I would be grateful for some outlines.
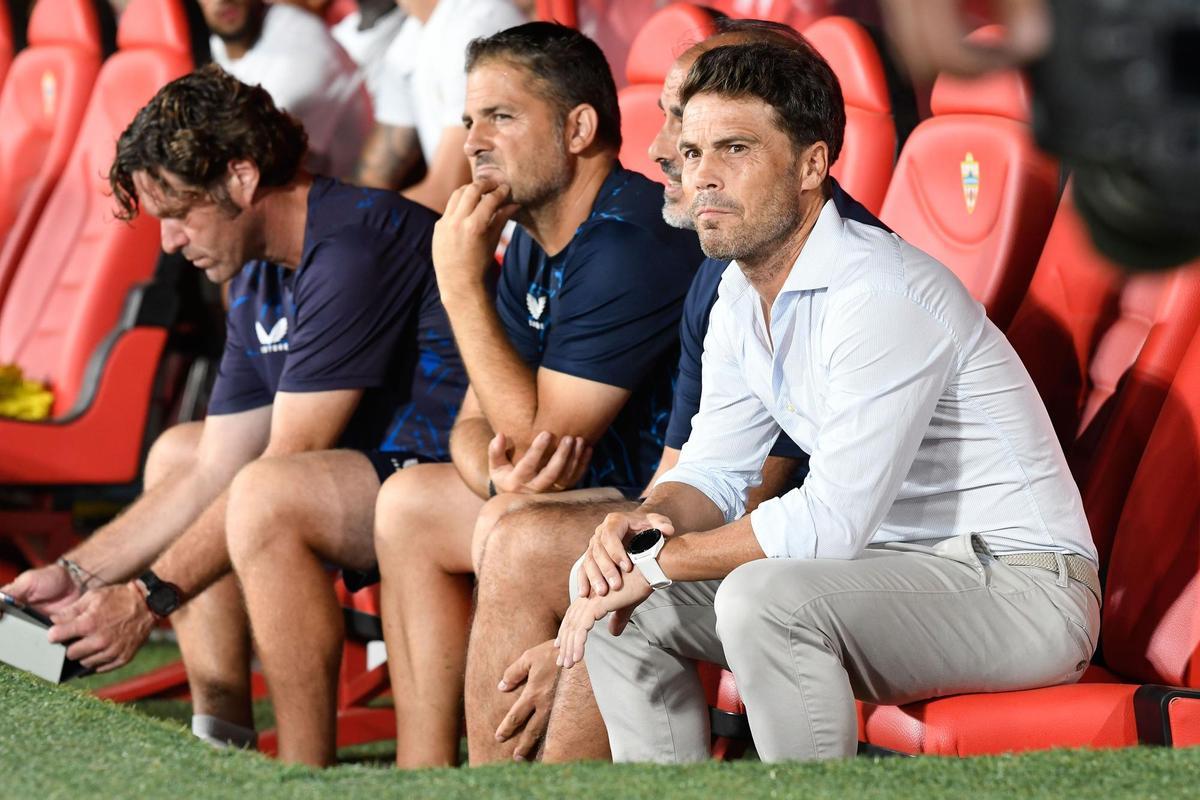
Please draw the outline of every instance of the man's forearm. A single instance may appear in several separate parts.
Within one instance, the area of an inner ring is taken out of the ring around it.
[[[179,587],[185,598],[192,598],[229,572],[231,567],[227,544],[225,523],[228,494],[227,488],[203,511],[195,521],[150,567],[157,576]]]
[[[664,515],[671,520],[676,534],[698,530],[702,531],[714,529],[724,524],[724,517],[715,504],[701,491],[690,485],[677,482],[657,483],[640,509],[644,512]]]
[[[503,433],[515,442],[519,451],[523,451],[538,432],[533,430],[538,404],[537,384],[534,374],[523,362],[509,341],[491,299],[481,285],[470,289],[444,291],[442,296],[472,387],[493,430]]]
[[[218,469],[200,466],[174,472],[164,477],[159,483],[142,494],[124,513],[95,533],[66,556],[106,583],[118,583],[135,577],[168,548],[228,485],[233,475],[218,474]]]
[[[487,487],[489,478],[488,447],[494,433],[487,420],[482,417],[472,417],[465,419],[460,418],[452,429],[450,441],[450,449],[452,461],[464,483],[474,492],[485,499],[488,495]]]
[[[742,564],[765,557],[751,526],[750,517],[746,516],[734,522],[712,530],[692,532],[670,537],[657,558],[664,573],[673,581],[693,581],[722,579]]]

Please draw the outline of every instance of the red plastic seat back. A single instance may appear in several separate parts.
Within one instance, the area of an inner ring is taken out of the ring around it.
[[[1082,225],[1069,187],[1064,195],[1025,298],[1007,333],[1039,390],[1079,482],[1102,564],[1106,561],[1121,506],[1169,384],[1200,321],[1200,280],[1193,270],[1128,277],[1096,251]]]
[[[673,3],[657,12],[648,20],[632,43],[624,71],[629,84],[618,92],[622,123],[622,145],[620,156],[622,165],[661,182],[663,177],[660,169],[649,157],[647,151],[663,124],[663,112],[658,105],[662,85],[677,57],[694,44],[707,38],[715,32],[713,18],[707,10],[685,3]]]
[[[1197,489],[1197,477],[1200,473],[1200,339],[1194,340],[1185,354],[1142,457],[1118,527],[1108,573],[1102,629],[1104,658],[1110,669],[1133,681],[1200,687],[1200,493]]]
[[[881,211],[881,218],[906,240],[934,256],[954,271],[1001,329],[1007,328],[1025,293],[1053,217],[1058,197],[1058,164],[1035,147],[1028,124],[1030,93],[1024,76],[1008,70],[970,81],[941,75],[935,83],[930,104],[935,115],[916,126],[902,150]],[[974,35],[984,40],[998,34],[995,29],[982,29]]]
[[[8,280],[72,148],[101,60],[100,28],[92,0],[41,0],[35,5],[28,29],[28,46],[13,60],[0,97],[0,193],[0,299],[4,296]]]
[[[7,2],[0,2],[0,85],[2,85],[13,56],[13,31]]]
[[[100,70],[79,134],[62,177],[51,196],[21,260],[0,312],[0,363],[18,363],[29,377],[49,383],[55,393],[54,417],[71,410],[84,377],[84,367],[101,339],[117,324],[119,312],[131,286],[151,278],[160,249],[158,221],[143,214],[129,225],[114,218],[114,206],[105,178],[114,157],[114,143],[136,113],[162,85],[192,69],[187,21],[179,0],[132,0],[122,17],[118,35],[118,50]]]
[[[846,17],[829,16],[819,20],[804,30],[804,36],[827,61],[839,80],[846,109],[846,125],[843,149],[831,173],[851,195],[873,213],[879,214],[893,172],[896,147],[896,132],[886,77],[882,61],[871,37],[859,23]]]
[[[759,19],[789,24],[798,30],[803,30],[809,25],[829,12],[830,0],[714,0],[701,3],[724,13],[731,17]]]

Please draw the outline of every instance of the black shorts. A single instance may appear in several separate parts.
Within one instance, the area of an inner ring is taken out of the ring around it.
[[[438,463],[436,459],[406,451],[390,451],[370,450],[360,452],[370,461],[378,476],[381,486],[393,474],[411,466],[424,463]],[[348,590],[354,592],[380,582],[380,574],[377,566],[367,570],[357,570],[342,568],[342,579]]]

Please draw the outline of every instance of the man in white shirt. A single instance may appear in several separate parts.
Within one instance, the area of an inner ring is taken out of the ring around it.
[[[828,67],[802,52],[764,43],[715,48],[699,58],[681,90],[683,184],[705,253],[734,261],[724,275],[704,344],[701,408],[678,461],[636,512],[608,515],[572,576],[573,601],[558,636],[559,662],[568,668],[584,657],[616,760],[683,761],[708,758],[708,711],[692,659],[725,663],[736,676],[759,755],[768,761],[851,756],[856,750],[855,698],[890,704],[961,692],[1014,690],[1076,681],[1092,656],[1100,624],[1096,555],[1077,491],[1041,400],[1011,346],[950,271],[892,234],[840,217],[827,195],[828,172],[839,151],[845,120],[840,90]],[[812,455],[804,486],[742,515],[763,460],[781,431]]]
[[[398,7],[395,0],[359,0],[357,9],[346,16],[330,29],[331,35],[360,68],[374,106],[378,104],[377,100],[383,83],[387,52],[406,20],[406,15]]]
[[[467,135],[461,120],[466,99],[465,55],[468,42],[526,22],[525,18],[510,0],[397,0],[408,17],[386,54],[381,91],[376,99],[374,129],[363,152],[358,169],[356,183],[379,188],[404,189],[403,195],[441,213],[451,193],[472,178],[463,147]],[[413,185],[404,186],[423,160],[425,175]]]
[[[358,67],[332,37],[321,18],[292,4],[266,4],[261,0],[199,0],[210,33],[210,47],[213,60],[227,72],[248,85],[261,85],[271,96],[276,105],[299,118],[309,136],[308,168],[315,172],[342,179],[351,176],[371,125],[371,102]]]

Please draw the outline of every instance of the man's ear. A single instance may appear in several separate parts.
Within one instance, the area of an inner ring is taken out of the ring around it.
[[[598,130],[598,115],[594,107],[589,104],[580,104],[568,112],[564,127],[564,134],[567,151],[573,154],[578,154],[584,151],[595,141]]]
[[[828,157],[829,151],[828,145],[823,141],[817,141],[803,150],[800,157],[801,187],[802,191],[811,191],[822,188],[829,173]]]
[[[253,203],[260,178],[260,173],[258,167],[253,161],[243,159],[239,160],[231,160],[227,166],[228,175],[227,179],[230,199],[239,207],[244,210],[250,207]]]

